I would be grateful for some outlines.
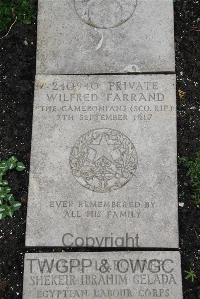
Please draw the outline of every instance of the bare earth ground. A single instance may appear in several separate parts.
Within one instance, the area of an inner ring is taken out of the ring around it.
[[[28,180],[31,143],[31,134],[33,99],[35,67],[36,33],[36,23],[31,25],[15,25],[8,36],[0,41],[0,158],[6,158],[13,154],[26,163],[27,169],[26,173],[10,173],[8,178],[17,199],[21,200],[23,206],[12,219],[7,219],[0,222],[0,298],[6,299],[22,298],[23,259],[25,251],[25,225],[27,201]],[[176,0],[175,5],[175,25],[177,81],[178,127],[178,153],[179,157],[185,156],[190,157],[200,149],[200,88],[199,84],[200,70],[200,0]],[[191,184],[186,174],[186,169],[181,165],[178,172],[179,176],[179,201],[185,205],[179,208],[180,236],[180,242],[182,257],[182,263],[184,298],[193,299],[200,299],[200,207],[195,205],[191,200]],[[197,278],[194,283],[185,279],[185,271],[191,267],[195,271]],[[186,92],[185,97],[180,98],[178,90]]]

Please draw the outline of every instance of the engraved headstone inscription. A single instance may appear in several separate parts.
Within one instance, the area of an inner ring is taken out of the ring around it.
[[[130,298],[141,299],[145,298],[149,299],[154,298],[182,299],[180,260],[180,254],[176,252],[170,252],[166,251],[160,252],[138,252],[133,252],[75,253],[42,253],[26,254],[25,261],[24,292],[24,299],[53,298],[78,298],[93,299],[100,298],[105,299],[110,298],[126,299]]]
[[[34,109],[31,164],[26,240],[26,246],[103,247],[153,247],[178,248],[177,197],[176,166],[176,106],[175,75],[114,75],[68,76],[62,75],[52,76],[38,75],[36,79]]]
[[[173,0],[39,0],[38,27],[37,74],[87,74],[110,73],[145,72],[173,72],[175,68],[174,41]]]

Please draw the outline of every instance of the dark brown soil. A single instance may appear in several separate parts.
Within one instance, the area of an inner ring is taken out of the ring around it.
[[[31,135],[33,100],[35,67],[36,37],[36,23],[31,25],[15,25],[8,36],[0,41],[0,158],[6,158],[13,154],[26,163],[27,169],[26,173],[11,173],[8,178],[16,197],[22,201],[22,207],[13,218],[0,221],[0,298],[5,299],[22,298],[23,260],[26,249],[24,245],[26,217],[29,166],[31,143]],[[175,5],[175,25],[177,80],[178,131],[178,157],[190,157],[200,149],[200,87],[199,83],[200,71],[200,0],[176,0]],[[179,185],[179,201],[185,205],[179,208],[180,240],[182,259],[184,298],[193,299],[200,298],[200,207],[192,203],[191,196],[191,184],[186,174],[186,170],[182,164],[178,169]],[[185,279],[185,271],[191,267],[195,270],[197,277],[194,283]],[[186,91],[186,95],[182,100],[179,96],[178,90]],[[44,249],[48,252],[52,249]]]

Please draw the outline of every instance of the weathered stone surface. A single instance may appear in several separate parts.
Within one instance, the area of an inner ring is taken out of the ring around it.
[[[91,299],[100,298],[104,299],[109,298],[115,298],[124,299],[133,298],[137,299],[144,298],[159,298],[182,299],[180,256],[178,252],[169,252],[165,251],[161,252],[141,252],[125,252],[67,253],[40,253],[26,254],[25,261],[24,290],[23,299],[50,298],[84,298]]]
[[[174,37],[173,0],[92,0],[88,1],[80,0],[39,0],[38,29],[38,41],[37,74],[84,74],[107,73],[148,72],[157,72],[174,71],[175,67],[174,50]]]
[[[36,81],[34,109],[32,149],[26,241],[26,246],[84,246],[107,247],[153,247],[174,248],[178,247],[177,200],[176,163],[176,106],[175,75],[101,75],[99,76],[37,76]]]

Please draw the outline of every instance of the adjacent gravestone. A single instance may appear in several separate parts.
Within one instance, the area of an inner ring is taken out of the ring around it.
[[[43,253],[26,254],[25,261],[24,292],[23,299],[50,298],[80,298],[91,299],[100,298],[104,299],[109,298],[117,298],[121,299],[136,298],[157,298],[182,299],[180,256],[178,252],[170,252],[164,251],[162,252],[121,252],[87,253]]]
[[[26,242],[26,246],[60,246],[131,247],[153,247],[178,248],[176,151],[176,104],[175,75],[124,75],[72,76],[46,76],[38,75],[36,79],[33,124],[32,149],[29,195]]]
[[[149,72],[172,72],[175,70],[174,43],[173,0],[74,0],[39,0],[38,21],[38,41],[37,74],[83,74],[106,73]]]

